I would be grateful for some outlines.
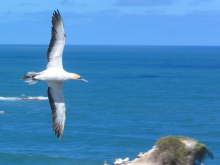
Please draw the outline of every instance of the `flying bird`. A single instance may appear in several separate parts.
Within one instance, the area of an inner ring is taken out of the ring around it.
[[[55,134],[58,138],[62,138],[63,137],[65,121],[66,119],[66,108],[64,100],[63,89],[64,82],[68,80],[80,80],[86,82],[87,82],[87,80],[81,77],[79,74],[73,73],[68,72],[64,70],[62,60],[62,56],[65,44],[66,36],[65,34],[63,21],[60,13],[58,9],[53,12],[52,21],[52,25],[51,38],[49,46],[47,53],[48,65],[47,63],[46,69],[41,72],[28,72],[25,76],[24,74],[23,80],[30,84],[34,84],[38,82],[39,81],[44,81],[48,83],[48,96],[49,102],[52,112],[52,116],[53,128],[55,132]]]

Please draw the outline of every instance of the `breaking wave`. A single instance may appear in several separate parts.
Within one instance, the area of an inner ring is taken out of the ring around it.
[[[32,96],[18,97],[1,97],[0,95],[0,101],[12,101],[27,100],[48,100],[48,97],[40,96],[32,97]]]

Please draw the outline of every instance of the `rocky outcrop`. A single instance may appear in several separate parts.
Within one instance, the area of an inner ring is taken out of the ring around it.
[[[194,139],[186,137],[174,136],[169,136],[167,137],[161,138],[152,149],[147,152],[143,153],[140,153],[135,159],[130,161],[129,158],[122,159],[118,159],[117,158],[113,165],[199,165],[203,163],[206,157],[214,158],[213,157],[213,155],[204,144]]]

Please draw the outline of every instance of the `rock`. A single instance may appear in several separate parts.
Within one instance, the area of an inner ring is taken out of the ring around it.
[[[152,149],[147,152],[139,154],[138,155],[134,160],[129,161],[129,159],[128,158],[124,159],[117,159],[114,164],[115,165],[198,165],[202,164],[207,156],[213,159],[213,155],[204,144],[194,139],[186,137],[176,136],[166,136],[168,137],[161,138]]]

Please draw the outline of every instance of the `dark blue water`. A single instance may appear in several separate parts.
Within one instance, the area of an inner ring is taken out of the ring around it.
[[[57,165],[101,165],[104,161],[113,162],[115,158],[126,157],[134,158],[139,152],[149,150],[159,138],[169,135],[180,135],[195,138],[206,144],[214,152],[215,160],[207,160],[207,164],[220,165],[220,120],[220,47],[154,47],[104,46],[71,46],[65,48],[64,62],[66,70],[79,73],[89,80],[88,84],[75,81],[68,81],[65,86],[65,97],[68,113],[64,140],[60,141],[55,137],[51,127],[51,112],[48,101],[0,101],[0,110],[5,111],[5,114],[0,115],[0,165],[46,165],[50,164]],[[46,96],[47,85],[42,82],[32,86],[25,84],[20,78],[28,71],[42,71],[46,64],[46,46],[12,46],[0,46],[0,96],[4,97],[39,96]]]

